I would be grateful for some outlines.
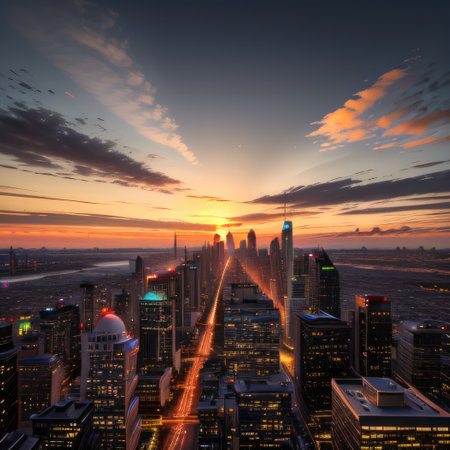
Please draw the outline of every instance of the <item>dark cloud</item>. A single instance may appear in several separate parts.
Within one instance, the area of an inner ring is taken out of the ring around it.
[[[246,223],[263,223],[277,220],[281,219],[285,217],[284,212],[268,213],[260,212],[256,212],[258,213],[253,213],[239,216],[231,217],[226,218],[232,221],[238,221]],[[295,216],[306,215],[312,215],[319,214],[318,212],[306,211],[289,211],[289,217]]]
[[[449,162],[449,160],[445,160],[443,161],[439,161],[424,163],[420,162],[420,161],[415,163],[410,167],[414,168],[425,168],[433,166],[442,164],[448,162]]]
[[[75,122],[76,120],[79,124],[84,125],[86,124],[86,120],[82,118],[75,118]]]
[[[118,216],[94,214],[76,214],[56,213],[16,211],[0,210],[0,224],[19,225],[63,226],[74,226],[93,227],[136,228],[158,230],[182,230],[205,231],[211,232],[216,230],[216,225],[184,222],[178,221],[171,221],[144,219]]]
[[[22,81],[18,83],[18,85],[26,89],[30,90],[34,90],[30,85]]]
[[[379,227],[374,227],[368,231],[359,231],[359,227],[355,231],[351,231],[340,233],[325,234],[318,236],[325,238],[337,238],[360,237],[382,236],[391,235],[414,235],[423,234],[446,233],[450,232],[450,227],[447,226],[443,227],[434,227],[412,228],[408,226],[402,226],[404,227],[386,229],[384,230]]]
[[[74,165],[73,173],[78,174],[88,171],[90,175],[118,181],[134,186],[141,186],[156,187],[181,183],[162,173],[153,171],[141,163],[119,152],[114,142],[91,137],[73,129],[61,114],[43,108],[26,110],[15,108],[11,108],[6,111],[0,109],[0,152],[27,166],[38,166],[48,169],[62,169],[60,165],[55,163],[55,159]]]
[[[450,209],[450,202],[443,202],[439,203],[432,203],[422,204],[408,205],[388,207],[383,207],[360,209],[351,209],[347,211],[339,213],[339,215],[352,215],[365,214],[388,213],[392,213],[405,211],[424,210],[429,210]]]
[[[50,94],[54,94],[56,93],[52,90],[50,89],[49,88],[47,92],[49,92]]]
[[[403,179],[396,179],[376,182],[362,185],[360,180],[348,178],[337,181],[320,183],[304,186],[297,186],[285,192],[273,195],[268,195],[254,199],[249,203],[274,204],[282,204],[287,203],[299,207],[306,207],[341,204],[349,202],[364,202],[418,195],[449,192],[450,170],[446,170]]]

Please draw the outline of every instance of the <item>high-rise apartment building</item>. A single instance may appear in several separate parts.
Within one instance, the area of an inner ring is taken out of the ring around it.
[[[1,436],[16,429],[18,424],[18,397],[17,374],[17,351],[13,348],[12,327],[12,323],[8,322],[0,322],[0,436]]]
[[[309,314],[304,312],[297,316],[298,323],[296,331],[297,335],[294,344],[295,372],[295,379],[299,408],[303,420],[308,427],[313,438],[318,445],[331,443],[330,429],[331,413],[331,379],[350,376],[350,358],[351,328],[343,321],[323,312],[319,314]]]
[[[81,349],[80,330],[80,317],[78,305],[64,305],[63,301],[58,301],[54,307],[48,307],[40,311],[40,329],[43,339],[43,352],[47,354],[54,354],[59,356],[62,360],[66,370],[71,375],[75,375],[80,367],[80,353]]]
[[[355,361],[355,368],[362,376],[381,377],[390,377],[392,372],[391,356],[392,340],[392,328],[391,305],[387,298],[383,296],[367,295],[355,297],[355,325],[354,329]]]
[[[228,374],[235,376],[253,375],[260,376],[268,376],[279,372],[280,368],[279,350],[280,340],[280,314],[278,309],[274,308],[272,301],[256,293],[257,285],[247,285],[233,284],[230,296],[224,295],[224,353]]]
[[[397,356],[395,372],[408,383],[425,393],[439,394],[441,386],[441,364],[442,342],[442,335],[448,331],[450,325],[444,322],[427,319],[419,321],[406,321],[401,324],[398,330],[398,339]]]
[[[30,358],[22,359],[18,361],[18,369],[19,375],[18,379],[20,412],[19,416],[22,423],[29,421],[31,415],[39,412],[60,400],[61,392],[61,385],[64,379],[65,372],[62,361],[57,355],[43,355]]]
[[[338,271],[327,254],[323,249],[317,249],[309,255],[309,274],[306,289],[307,306],[315,313],[320,311],[324,311],[338,318],[340,317],[340,291]]]
[[[96,325],[94,331],[88,335],[87,348],[83,348],[82,364],[87,366],[87,380],[81,380],[82,393],[82,400],[91,400],[94,404],[94,411],[93,424],[95,432],[99,434],[101,440],[101,444],[104,448],[127,449],[137,449],[141,428],[141,421],[138,415],[138,407],[139,399],[134,395],[138,380],[136,373],[136,368],[138,349],[138,340],[128,336],[123,321],[114,314],[107,313],[100,318]]]
[[[363,379],[333,379],[332,384],[332,436],[333,448],[339,450],[351,450],[375,448],[418,448],[441,449],[450,448],[450,415],[424,397],[405,389],[391,379],[376,377],[361,378]]]

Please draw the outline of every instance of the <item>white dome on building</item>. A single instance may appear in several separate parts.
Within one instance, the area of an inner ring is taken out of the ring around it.
[[[111,335],[119,335],[123,333],[126,333],[126,329],[123,321],[117,315],[110,313],[106,313],[108,314],[103,315],[95,326],[94,333],[99,333]]]

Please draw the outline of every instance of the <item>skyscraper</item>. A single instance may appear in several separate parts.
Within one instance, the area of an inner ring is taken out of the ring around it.
[[[97,288],[95,284],[88,282],[83,282],[80,286],[83,290],[82,297],[80,313],[82,331],[88,333],[92,331],[97,317],[100,310],[99,306]]]
[[[82,399],[93,401],[95,406],[93,422],[94,429],[100,436],[102,446],[106,448],[125,449],[136,449],[139,440],[141,424],[140,418],[137,414],[139,398],[134,395],[138,380],[136,373],[136,366],[138,350],[138,340],[128,336],[123,321],[114,314],[108,313],[100,318],[93,332],[88,335],[88,347],[83,349],[83,359],[82,363],[88,366],[87,379],[81,381],[82,391]]]
[[[18,362],[19,381],[20,421],[27,422],[32,414],[37,413],[60,400],[61,392],[61,385],[64,379],[64,370],[62,361],[57,355],[44,355],[23,359]]]
[[[160,305],[164,307],[162,313],[164,317],[162,320],[165,338],[164,339],[165,345],[169,345],[166,334],[168,331],[172,340],[171,346],[172,350],[172,359],[171,366],[175,367],[178,372],[180,368],[181,349],[180,345],[184,314],[184,305],[181,293],[181,274],[173,268],[157,272],[147,276],[147,293],[153,293],[165,303]],[[167,308],[171,303],[172,311],[172,330],[167,329]]]
[[[398,331],[398,338],[397,359],[395,369],[396,373],[407,382],[423,392],[428,393],[438,394],[440,390],[441,370],[442,335],[450,329],[448,323],[428,319],[418,321],[406,321],[401,324]]]
[[[247,251],[249,256],[256,256],[257,254],[256,235],[253,229],[251,229],[248,234],[247,239]]]
[[[226,236],[226,242],[227,250],[228,254],[233,254],[235,250],[235,244],[233,236],[231,232],[228,232]]]
[[[0,322],[0,437],[6,433],[15,430],[18,424],[18,401],[17,370],[17,351],[13,348],[12,329],[12,324],[8,322]]]
[[[80,353],[81,349],[80,332],[80,317],[78,305],[64,305],[63,301],[58,301],[54,307],[49,307],[40,311],[40,329],[43,336],[43,349],[44,353],[58,355],[62,360],[66,370],[71,375],[75,375],[80,367]]]
[[[282,241],[281,252],[283,261],[283,265],[285,273],[285,285],[283,289],[284,295],[288,297],[292,297],[292,289],[291,282],[293,275],[293,229],[292,222],[285,220],[282,230],[282,235],[281,237]]]
[[[139,300],[140,316],[140,349],[138,358],[139,360],[139,371],[144,374],[156,370],[164,371],[167,367],[172,367],[173,363],[174,345],[173,339],[174,335],[174,324],[173,301],[168,299],[164,291],[155,292],[149,291],[144,297]]]
[[[282,303],[284,294],[285,278],[286,274],[284,270],[284,264],[281,253],[278,236],[271,241],[270,248],[270,266],[271,270],[270,283],[270,288],[271,298],[275,299],[278,303]]]
[[[317,444],[331,443],[330,431],[331,411],[331,379],[346,377],[350,375],[350,354],[351,328],[344,322],[326,313],[314,314],[308,314],[304,312],[297,316],[298,323],[296,331],[297,335],[294,344],[295,372],[295,379],[299,410],[304,421]]]
[[[307,284],[307,305],[314,312],[324,311],[338,318],[340,317],[340,294],[339,277],[338,272],[324,249],[316,249],[313,253],[309,255],[309,274]]]
[[[233,376],[268,376],[279,372],[280,368],[279,350],[280,338],[280,314],[278,309],[274,308],[272,300],[266,299],[256,293],[256,285],[232,284],[231,295],[224,295],[224,353],[226,361],[226,367],[229,374]]]
[[[355,367],[362,376],[379,377],[391,377],[391,371],[392,324],[391,311],[391,305],[385,296],[366,295],[364,296],[356,296],[355,303],[355,332],[354,336],[355,352]]]

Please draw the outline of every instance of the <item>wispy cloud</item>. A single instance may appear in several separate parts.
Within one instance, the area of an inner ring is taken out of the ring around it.
[[[90,137],[73,129],[62,115],[47,109],[22,109],[12,108],[8,110],[0,110],[0,134],[2,138],[0,144],[0,152],[10,157],[24,166],[44,168],[52,172],[29,172],[72,179],[74,174],[92,178],[101,177],[106,181],[119,183],[128,186],[160,187],[179,183],[179,181],[159,172],[153,171],[141,163],[118,151],[116,142]],[[61,172],[62,164],[71,166],[66,172]],[[26,171],[27,169],[19,168],[19,170]],[[6,165],[5,168],[14,168]]]
[[[54,201],[71,202],[86,204],[91,204],[96,205],[100,204],[100,203],[78,200],[63,198],[48,196],[40,195],[26,194],[16,193],[12,192],[0,191],[0,196],[2,196],[22,198],[37,199]]]
[[[61,69],[80,86],[128,124],[136,128],[141,135],[156,143],[170,147],[176,150],[193,164],[197,163],[196,157],[183,141],[181,135],[176,132],[178,125],[168,112],[168,108],[156,102],[156,90],[147,78],[142,69],[130,56],[129,44],[125,38],[121,37],[117,14],[94,3],[81,0],[75,2],[61,1],[56,4],[52,1],[30,2],[24,4],[15,4],[15,26],[57,66]]]
[[[199,195],[201,196],[195,195],[188,195],[186,196],[187,198],[200,199],[209,201],[224,202],[228,202],[231,200],[224,199],[219,197],[204,195]]]
[[[414,164],[410,167],[419,169],[421,168],[425,168],[450,162],[450,160],[447,160],[443,161],[437,161],[425,163],[419,161],[414,163]]]
[[[160,230],[186,230],[209,231],[211,232],[217,230],[215,225],[184,222],[178,221],[171,221],[144,219],[118,216],[95,214],[80,214],[58,213],[36,212],[30,212],[7,210],[0,210],[0,224],[31,225],[56,226],[104,227],[117,228],[130,228]]]
[[[325,144],[332,144],[349,143],[368,139],[374,136],[372,132],[376,127],[375,123],[364,120],[362,116],[364,112],[373,106],[375,102],[383,97],[386,93],[388,88],[396,81],[405,76],[405,70],[401,69],[395,69],[380,76],[376,82],[369,88],[355,94],[356,98],[350,99],[340,108],[326,115],[322,120],[313,123],[313,125],[320,125],[318,129],[307,135],[307,137],[324,137],[328,140]],[[321,147],[329,147],[323,145]]]
[[[438,202],[436,203],[418,204],[406,205],[387,207],[380,207],[360,209],[351,209],[347,211],[339,213],[341,215],[359,215],[385,213],[393,213],[409,211],[426,210],[450,210],[450,202]]]

